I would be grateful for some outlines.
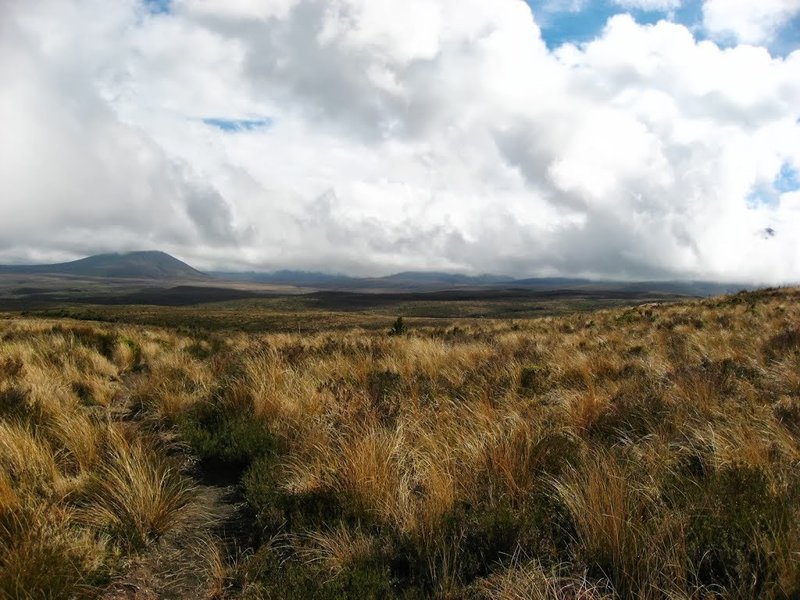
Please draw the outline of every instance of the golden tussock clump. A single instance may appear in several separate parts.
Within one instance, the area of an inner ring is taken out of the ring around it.
[[[0,596],[12,594],[23,580],[32,590],[61,589],[75,595],[103,589],[133,556],[147,555],[164,539],[197,524],[197,488],[178,459],[187,456],[235,478],[248,514],[246,547],[226,555],[217,549],[204,555],[209,593],[227,597],[366,598],[787,598],[800,591],[800,291],[785,288],[675,304],[641,306],[527,320],[466,320],[437,325],[409,323],[403,335],[360,329],[308,333],[179,332],[168,329],[15,319],[0,322],[0,572],[20,571],[18,578],[0,574]],[[73,566],[47,580],[22,563],[45,566],[55,556]],[[45,536],[58,518],[70,524],[48,542]]]

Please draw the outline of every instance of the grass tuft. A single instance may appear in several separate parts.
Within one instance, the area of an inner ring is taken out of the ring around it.
[[[130,549],[142,550],[154,540],[177,527],[191,515],[195,493],[194,486],[163,453],[166,449],[151,445],[139,438],[130,439],[118,428],[112,427],[107,431],[102,463],[93,473],[85,488],[81,514],[83,520],[117,540]]]

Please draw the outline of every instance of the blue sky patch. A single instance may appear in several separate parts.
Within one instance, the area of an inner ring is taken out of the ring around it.
[[[789,163],[784,163],[780,171],[773,184],[773,188],[779,193],[785,193],[800,190],[800,175],[797,170],[792,167]]]
[[[203,123],[229,133],[251,131],[270,127],[273,123],[273,119],[268,118],[250,119],[236,119],[214,118],[207,118],[203,119]]]
[[[142,0],[147,11],[152,14],[165,14],[171,12],[171,4],[172,0]]]
[[[664,19],[669,19],[696,30],[702,21],[702,0],[684,0],[679,8],[671,11],[650,11],[623,8],[611,0],[525,0],[531,8],[537,23],[540,27],[544,41],[551,49],[566,43],[581,43],[589,41],[600,34],[609,18],[617,14],[626,13],[633,15],[637,22],[644,24],[652,24]]]
[[[683,0],[678,8],[666,11],[656,10],[626,9],[612,0],[525,0],[530,7],[541,30],[542,36],[549,49],[553,49],[565,43],[582,44],[599,36],[609,18],[617,14],[630,13],[640,24],[652,24],[665,19],[681,24],[690,29],[698,40],[710,39],[703,27],[703,0]],[[778,31],[768,47],[773,55],[785,56],[800,47],[800,14]],[[722,47],[729,47],[736,44],[735,39],[714,40]]]
[[[798,14],[781,29],[771,49],[781,55],[786,56],[800,47],[800,14]]]
[[[575,12],[570,9],[560,10],[553,9],[551,4],[545,0],[527,0],[532,10],[537,23],[541,30],[542,37],[550,50],[566,43],[580,43],[588,41],[598,36],[602,30],[608,18],[615,13],[603,2],[592,3],[580,10]]]
[[[768,185],[756,185],[747,197],[746,201],[748,208],[756,208],[760,206],[765,206],[776,205],[778,202],[778,196],[772,188]]]
[[[800,190],[800,174],[789,163],[784,163],[779,173],[771,184],[767,183],[757,184],[751,191],[747,198],[747,203],[749,207],[754,207],[766,205],[775,205],[779,202],[781,194]]]

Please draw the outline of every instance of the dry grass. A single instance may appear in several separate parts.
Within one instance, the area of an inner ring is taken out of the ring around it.
[[[134,554],[157,552],[158,541],[195,527],[193,486],[172,455],[188,449],[216,468],[238,475],[253,519],[241,562],[232,569],[219,549],[203,554],[209,597],[252,593],[256,597],[357,597],[614,598],[789,597],[800,592],[800,291],[777,290],[681,304],[622,309],[514,322],[484,320],[446,328],[419,328],[402,337],[358,330],[303,334],[180,334],[175,331],[26,320],[0,321],[0,537],[0,590],[39,589],[96,590]],[[52,555],[73,567],[48,582],[34,576]],[[47,533],[58,518],[70,524],[57,535]]]
[[[588,456],[579,468],[571,468],[559,479],[552,482],[556,492],[570,513],[576,529],[576,553],[585,564],[592,564],[601,576],[613,582],[616,592],[624,596],[641,598],[660,597],[667,590],[687,589],[687,557],[682,546],[681,523],[664,507],[659,505],[657,484],[648,475],[634,471],[635,466],[621,465],[619,459],[604,451]]]
[[[488,600],[551,600],[556,598],[566,600],[598,600],[609,597],[598,585],[588,580],[585,576],[560,574],[557,568],[548,570],[536,561],[520,564],[516,559],[513,566],[500,570],[491,577],[479,582],[476,592],[479,597]]]
[[[300,536],[295,542],[298,548],[298,554],[308,563],[320,569],[326,577],[335,578],[360,561],[370,560],[378,548],[376,540],[358,529],[339,527],[330,531],[316,531]]]
[[[189,515],[194,495],[193,483],[177,470],[174,464],[164,457],[165,448],[143,438],[127,435],[117,427],[110,427],[106,433],[102,462],[92,474],[82,491],[84,506],[81,511],[81,517],[94,528],[107,534],[134,549],[143,549],[153,540],[180,526]]]
[[[122,433],[126,427],[115,422],[127,411],[129,372],[161,353],[172,355],[181,345],[174,336],[161,336],[173,349],[150,347],[150,354],[141,349],[152,343],[153,334],[116,327],[114,331],[78,324],[58,324],[47,321],[0,321],[0,553],[0,598],[56,598],[93,597],[124,568],[127,556],[181,526],[194,509],[193,485],[166,454],[167,446],[131,427],[129,436]]]

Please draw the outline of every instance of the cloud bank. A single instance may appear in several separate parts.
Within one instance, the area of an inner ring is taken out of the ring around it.
[[[590,43],[547,48],[534,11],[522,0],[179,0],[170,3],[132,0],[5,0],[0,6],[0,112],[5,118],[0,144],[0,261],[62,260],[99,251],[162,248],[202,268],[278,269],[295,268],[371,274],[413,269],[627,278],[707,278],[774,283],[800,280],[800,51],[777,56],[762,46],[798,12],[795,0],[740,4],[762,7],[765,17],[720,15],[717,0],[706,0],[700,24],[710,37],[733,34],[737,42],[721,46],[683,25],[664,20],[646,26],[623,12],[612,17]],[[634,4],[674,8],[676,0],[638,2]]]
[[[704,25],[713,36],[724,39],[726,36],[745,43],[756,44],[768,43],[782,28],[800,16],[800,0],[759,0],[755,2],[751,0],[706,0],[703,6]],[[795,23],[793,36],[797,38],[800,33],[799,24]]]

